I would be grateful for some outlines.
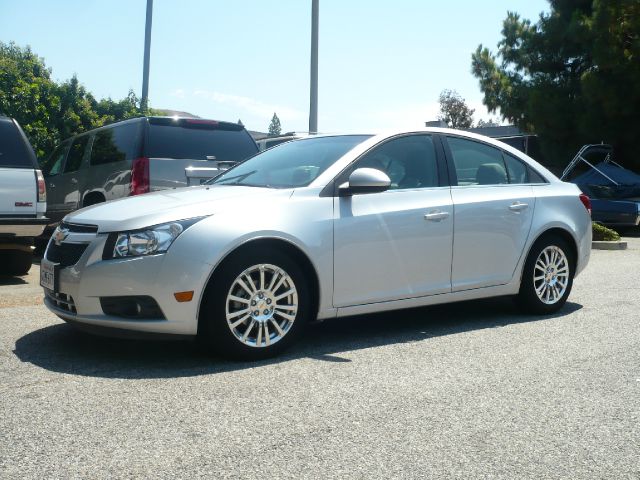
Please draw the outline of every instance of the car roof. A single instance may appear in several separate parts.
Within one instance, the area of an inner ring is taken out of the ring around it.
[[[95,132],[115,127],[117,126],[146,121],[150,119],[155,120],[161,120],[172,119],[177,121],[181,120],[185,120],[209,122],[214,122],[226,124],[235,124],[235,122],[230,122],[212,119],[199,118],[182,116],[141,116],[123,120],[122,120],[88,130],[66,138],[59,143],[65,142],[71,139],[91,134]],[[242,129],[246,129],[244,125]]]

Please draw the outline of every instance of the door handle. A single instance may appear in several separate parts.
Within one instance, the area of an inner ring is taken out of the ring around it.
[[[515,202],[509,206],[509,209],[516,212],[521,211],[527,208],[528,208],[528,204],[518,201]]]
[[[71,177],[70,182],[75,185],[76,184],[78,184],[78,180],[76,178],[72,178]]]
[[[49,188],[55,188],[55,184],[53,183],[49,183]]]
[[[449,217],[449,213],[444,211],[433,211],[429,213],[424,215],[424,219],[428,221],[434,221],[438,222]]]

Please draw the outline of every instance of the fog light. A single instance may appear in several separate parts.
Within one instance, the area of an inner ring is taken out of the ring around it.
[[[148,319],[163,320],[165,317],[157,303],[152,297],[146,296],[122,296],[118,297],[100,297],[100,303],[103,311],[106,315],[131,319],[137,319],[144,320]]]

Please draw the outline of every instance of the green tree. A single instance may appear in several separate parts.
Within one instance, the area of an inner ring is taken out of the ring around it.
[[[469,128],[472,126],[474,109],[469,108],[466,104],[464,99],[459,95],[457,91],[445,89],[439,94],[440,113],[437,119],[443,121],[451,128]]]
[[[59,138],[54,126],[60,106],[60,101],[57,85],[50,78],[51,71],[45,67],[44,60],[33,53],[29,47],[23,49],[13,43],[7,44],[0,42],[0,113],[15,118],[22,126],[38,154],[50,149]]]
[[[277,136],[281,134],[281,124],[279,119],[276,113],[274,111],[274,114],[269,125],[268,130],[268,135],[271,136]]]
[[[51,70],[46,67],[44,60],[33,53],[29,47],[22,48],[13,43],[5,44],[0,41],[0,113],[15,118],[20,123],[39,157],[45,156],[62,140],[78,133],[113,122],[146,114],[159,114],[152,110],[140,112],[140,101],[132,90],[121,101],[115,101],[109,98],[98,101],[80,83],[75,75],[69,80],[59,83],[51,80]]]
[[[59,109],[53,123],[59,141],[80,132],[92,129],[104,123],[96,111],[96,102],[92,95],[86,91],[84,87],[80,84],[75,74],[70,80],[64,82],[58,86],[58,94],[60,98]]]
[[[495,127],[499,126],[499,122],[491,118],[487,120],[481,119],[477,122],[476,127]]]
[[[640,116],[637,111],[640,100],[640,0],[550,0],[551,12],[541,15],[535,24],[510,11],[503,23],[502,39],[498,44],[497,55],[480,45],[472,56],[472,72],[479,81],[485,104],[490,112],[497,112],[523,130],[538,134],[543,153],[549,165],[563,167],[582,144],[603,141],[614,145],[617,157],[631,167],[640,168],[640,157],[637,153],[637,134],[640,130]]]
[[[141,112],[141,100],[135,95],[134,91],[130,89],[127,96],[123,99],[119,101],[115,101],[110,98],[100,100],[97,104],[96,111],[101,118],[103,124],[111,123],[117,121],[137,117],[143,114],[149,114],[150,111]]]

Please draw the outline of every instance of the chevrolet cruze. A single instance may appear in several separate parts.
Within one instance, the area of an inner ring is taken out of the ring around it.
[[[89,207],[68,215],[52,236],[40,268],[46,306],[61,318],[84,329],[115,334],[165,334],[200,337],[213,351],[236,358],[255,359],[274,355],[293,343],[311,320],[513,294],[523,308],[535,314],[548,314],[561,309],[570,293],[574,277],[586,267],[591,252],[590,200],[574,185],[563,182],[526,155],[499,141],[460,131],[434,128],[377,135],[341,135],[317,136],[285,143],[246,160],[203,186],[147,194]]]

